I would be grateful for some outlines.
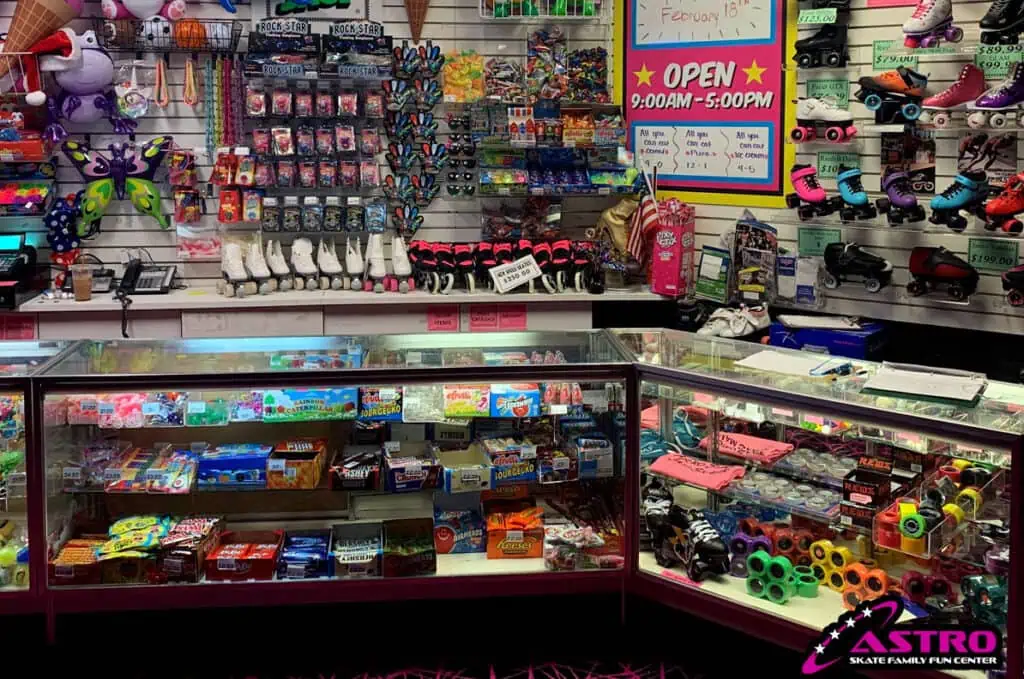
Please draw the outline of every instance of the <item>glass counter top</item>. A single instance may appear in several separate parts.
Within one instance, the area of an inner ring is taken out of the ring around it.
[[[35,374],[51,359],[69,346],[70,342],[62,341],[0,341],[0,379],[14,377],[25,377]]]
[[[848,359],[727,338],[709,337],[675,330],[613,329],[611,332],[639,363],[721,378],[742,385],[759,386],[797,395],[862,406],[950,423],[972,425],[996,432],[1017,435],[1024,434],[1024,386],[989,380],[979,400],[971,405],[862,391],[865,383],[881,367],[880,363],[857,359]],[[819,357],[822,363],[834,357],[852,364],[853,372],[849,376],[818,377],[755,369],[737,365],[737,362],[765,351],[802,360]]]
[[[265,372],[297,372],[400,368],[481,367],[524,365],[627,363],[633,359],[621,353],[602,330],[553,332],[440,333],[368,336],[233,338],[204,339],[83,341],[49,367],[43,374],[54,377],[133,375],[160,376]]]

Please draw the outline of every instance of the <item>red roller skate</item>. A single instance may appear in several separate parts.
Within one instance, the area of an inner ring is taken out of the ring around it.
[[[1024,212],[1024,173],[1009,177],[1001,192],[986,203],[985,208],[985,230],[996,231],[1012,234],[1020,234],[1024,228],[1024,224],[1015,216]]]

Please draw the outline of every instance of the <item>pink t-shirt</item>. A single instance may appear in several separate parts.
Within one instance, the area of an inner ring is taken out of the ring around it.
[[[770,440],[753,436],[728,432],[718,432],[718,449],[721,453],[732,456],[756,461],[765,464],[771,464],[792,451],[795,447],[791,444]],[[699,444],[701,448],[707,450],[709,443],[709,437],[704,437]]]
[[[669,453],[657,459],[650,467],[651,472],[704,488],[715,490],[720,490],[736,479],[743,478],[745,471],[744,467],[739,465],[720,465],[675,453]]]

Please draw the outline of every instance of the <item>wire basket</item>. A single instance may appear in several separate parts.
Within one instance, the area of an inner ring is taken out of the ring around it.
[[[517,21],[580,20],[603,20],[611,0],[479,0],[480,16],[484,19]]]
[[[0,53],[0,77],[0,101],[6,103],[10,101],[20,102],[20,98],[25,97],[25,81],[41,83],[41,74],[38,67],[37,55],[30,53],[11,52],[13,53]]]
[[[108,20],[100,18],[94,19],[94,27],[102,47],[113,52],[202,53],[231,53],[236,51],[241,37],[244,22],[235,20],[220,20],[187,18],[175,21],[166,20],[160,17],[154,17],[147,20],[130,19]]]

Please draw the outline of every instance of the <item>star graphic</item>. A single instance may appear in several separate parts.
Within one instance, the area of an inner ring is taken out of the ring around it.
[[[839,639],[841,635],[840,634],[837,630],[833,630],[830,634],[831,638],[835,640]]]
[[[749,67],[741,69],[747,76],[746,85],[755,82],[763,84],[762,76],[764,72],[768,70],[767,68],[759,66],[755,58]]]
[[[656,72],[648,70],[645,63],[643,63],[640,70],[633,72],[637,79],[637,86],[643,85],[652,86],[651,78]]]
[[[846,626],[848,629],[852,629],[857,621],[852,617],[847,620]]]
[[[824,647],[820,644],[815,647],[815,653],[820,655],[824,653],[825,651]]]
[[[869,608],[866,608],[862,613],[862,617],[865,618],[869,618],[873,612],[873,610]]]

